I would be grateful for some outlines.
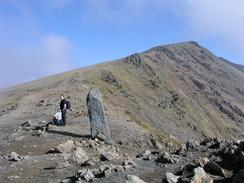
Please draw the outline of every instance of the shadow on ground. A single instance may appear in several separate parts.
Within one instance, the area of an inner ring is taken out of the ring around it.
[[[76,138],[91,138],[91,135],[83,135],[77,134],[70,132],[64,131],[50,130],[46,130],[47,133],[49,133],[61,135],[68,136]]]

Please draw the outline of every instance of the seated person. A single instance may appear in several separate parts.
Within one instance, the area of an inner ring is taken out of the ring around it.
[[[62,114],[60,108],[59,111],[54,115],[53,120],[54,124],[57,125],[61,125],[62,123]]]

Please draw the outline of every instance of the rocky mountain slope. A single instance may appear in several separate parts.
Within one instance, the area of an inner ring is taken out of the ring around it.
[[[244,72],[244,66],[239,64],[232,63],[225,59],[221,57],[219,58],[224,61],[234,67],[242,72]]]
[[[232,140],[243,138],[244,120],[244,73],[240,70],[215,55],[195,42],[185,42],[176,44],[161,46],[114,61],[96,65],[86,68],[79,69],[45,78],[2,91],[0,95],[0,153],[5,155],[14,151],[22,155],[30,154],[37,157],[66,138],[88,138],[90,133],[88,117],[87,116],[86,97],[90,88],[99,88],[103,96],[104,105],[113,141],[121,146],[124,152],[135,155],[142,150],[155,145],[156,141],[165,149],[175,149],[188,139],[201,140],[207,137]],[[53,115],[58,108],[60,94],[64,94],[72,104],[72,111],[68,111],[68,126],[55,129],[39,138],[38,130],[24,133],[19,127],[24,121],[29,121],[35,130],[43,124],[51,120]],[[50,162],[42,159],[31,176],[45,177],[42,171]],[[9,176],[8,168],[3,176]]]
[[[72,104],[73,110],[70,114],[70,118],[75,118],[81,113],[86,113],[86,106],[85,99],[89,88],[100,88],[102,92],[108,116],[112,125],[114,119],[126,120],[139,126],[145,129],[151,133],[162,137],[171,135],[180,140],[186,140],[190,138],[199,139],[203,137],[238,138],[242,133],[244,112],[244,74],[235,68],[230,66],[207,50],[194,42],[186,42],[177,44],[156,47],[142,53],[132,55],[119,60],[69,72],[46,78],[16,87],[7,92],[1,94],[1,115],[4,116],[12,115],[11,108],[17,113],[22,110],[18,117],[24,118],[28,119],[29,116],[42,116],[45,121],[47,116],[51,116],[56,109],[60,94],[63,93],[69,97]]]

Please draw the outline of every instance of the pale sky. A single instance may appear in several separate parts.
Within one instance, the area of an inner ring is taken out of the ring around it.
[[[13,0],[0,0],[0,64],[1,68],[0,77],[0,88],[13,85],[69,70],[119,58],[138,52],[144,51],[152,47],[166,44],[192,40],[207,48],[215,54],[225,58],[235,63],[244,64],[244,13],[243,9],[244,5],[244,0],[115,0]]]

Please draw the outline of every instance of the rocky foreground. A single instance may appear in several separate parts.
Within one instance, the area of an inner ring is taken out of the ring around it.
[[[244,169],[242,169],[244,164],[244,141],[222,141],[216,138],[208,138],[199,143],[193,140],[189,140],[179,148],[174,147],[159,141],[153,137],[131,143],[123,139],[113,141],[107,121],[100,92],[98,89],[91,89],[87,97],[87,101],[88,113],[90,121],[90,135],[82,136],[71,132],[61,131],[68,128],[56,126],[52,123],[48,123],[44,121],[37,123],[25,122],[13,130],[12,134],[6,136],[1,144],[2,148],[10,149],[12,144],[17,143],[11,147],[18,150],[19,152],[4,153],[4,151],[0,152],[0,158],[1,182],[54,182],[71,183],[94,182],[139,183],[152,182],[185,183],[189,182],[194,183],[232,182],[237,183],[244,182]],[[62,139],[53,136],[53,142],[50,134],[61,135]],[[23,145],[23,142],[29,142],[28,145]],[[32,152],[35,148],[40,150]],[[22,140],[22,146],[17,148],[21,143]],[[134,144],[140,142],[138,146]],[[34,140],[34,144],[30,140]],[[58,139],[58,143],[54,141]],[[74,128],[78,128],[71,125]]]
[[[30,153],[26,155],[19,155],[17,151],[7,154],[2,153],[0,157],[1,173],[2,175],[1,182],[24,182],[27,180],[30,182],[50,182],[121,182],[133,183],[154,182],[166,182],[170,183],[183,182],[201,183],[220,182],[232,182],[239,183],[244,181],[244,169],[242,169],[244,164],[244,141],[221,141],[216,138],[212,139],[206,139],[199,143],[192,140],[187,141],[181,148],[175,151],[166,148],[156,141],[152,140],[151,148],[142,150],[138,153],[132,153],[126,149],[122,141],[111,144],[105,144],[103,137],[98,135],[94,140],[89,137],[73,138],[64,138],[61,142],[44,153],[37,156]],[[35,135],[37,139],[44,138],[47,132],[53,130],[58,130],[59,127],[51,125],[47,128],[41,124],[37,129],[27,122],[21,125],[16,131],[20,134],[28,134]],[[42,176],[37,179],[33,176],[23,180],[23,169],[29,166],[33,166],[32,163],[42,165]],[[8,177],[4,177],[8,172],[11,172]],[[47,160],[46,165],[40,164]],[[43,179],[48,176],[50,179]]]

